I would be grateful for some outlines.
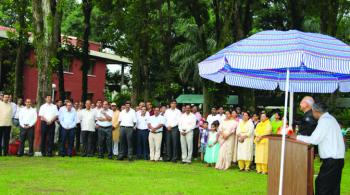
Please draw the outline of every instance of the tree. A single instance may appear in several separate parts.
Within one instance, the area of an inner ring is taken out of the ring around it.
[[[33,43],[36,55],[36,63],[38,71],[37,104],[38,106],[42,104],[44,98],[47,94],[51,94],[52,86],[52,75],[54,66],[58,64],[57,55],[58,41],[59,39],[57,33],[61,32],[56,28],[60,28],[60,22],[57,21],[56,18],[60,11],[56,11],[62,9],[63,0],[58,0],[54,1],[48,0],[32,0],[33,18]]]
[[[88,76],[87,78],[88,71],[90,67],[89,54],[89,44],[90,28],[90,24],[91,12],[93,7],[93,3],[92,0],[83,0],[82,4],[82,8],[84,16],[84,31],[83,38],[82,57],[82,100],[84,103],[87,99],[88,87]]]

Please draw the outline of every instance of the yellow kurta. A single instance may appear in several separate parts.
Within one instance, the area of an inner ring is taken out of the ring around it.
[[[120,111],[116,110],[113,115],[112,120],[113,132],[112,130],[113,141],[119,141],[120,131],[119,121],[119,117]]]
[[[266,164],[268,163],[268,140],[267,138],[263,138],[258,142],[256,138],[255,137],[254,143],[256,144],[255,155],[255,163],[259,163]],[[260,122],[257,126],[255,130],[255,136],[263,136],[271,134],[272,130],[272,127],[269,120],[267,120],[263,122]]]
[[[254,125],[252,121],[251,120],[245,121],[241,120],[238,126],[237,131],[237,136],[239,135],[243,136],[247,136],[243,143],[238,142],[237,153],[237,160],[251,161],[253,157],[254,131]]]

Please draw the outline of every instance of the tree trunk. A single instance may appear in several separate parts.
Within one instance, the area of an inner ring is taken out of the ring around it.
[[[54,48],[56,48],[55,55],[57,59],[57,73],[58,83],[59,99],[64,100],[65,100],[65,96],[64,79],[63,65],[62,61],[63,53],[61,45],[61,27],[63,12],[63,5],[65,0],[61,0],[57,2],[57,9],[55,10],[54,19],[55,23],[54,24],[54,41],[55,45]]]
[[[55,56],[53,55],[54,51],[53,44],[54,21],[54,17],[52,13],[52,8],[55,7],[54,2],[49,0],[32,0],[33,18],[33,28],[34,42],[33,40],[36,56],[36,63],[38,70],[38,79],[37,96],[36,101],[38,107],[42,104],[45,96],[51,94],[52,84],[52,60]]]
[[[17,29],[18,31],[18,39],[17,43],[18,45],[16,57],[15,68],[15,73],[14,94],[14,98],[22,97],[23,95],[23,69],[25,61],[25,55],[26,47],[28,40],[28,35],[26,29],[26,18],[25,20],[26,9],[28,5],[28,1],[26,0],[20,0],[16,2],[16,10],[18,17],[18,22],[19,28]]]
[[[303,24],[305,15],[305,11],[304,9],[306,5],[306,4],[305,0],[288,0],[287,3],[288,14],[290,19],[290,28],[298,30],[302,30],[303,28]]]
[[[82,61],[82,96],[81,98],[84,103],[87,99],[88,91],[88,76],[87,78],[88,71],[90,67],[89,54],[89,46],[90,26],[90,21],[93,4],[92,6],[92,0],[83,0],[82,9],[83,9],[84,19],[84,32],[83,36]]]
[[[333,36],[335,36],[337,31],[337,21],[339,9],[339,0],[324,0],[320,2],[321,4],[321,10],[320,14],[321,24],[320,22],[321,27],[321,31],[323,34],[327,34]]]

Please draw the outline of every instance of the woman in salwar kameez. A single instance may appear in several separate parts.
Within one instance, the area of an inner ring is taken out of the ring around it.
[[[240,121],[237,130],[237,140],[238,138],[237,155],[238,165],[240,170],[243,171],[243,170],[248,171],[250,170],[250,165],[253,158],[253,154],[254,136],[254,126],[253,122],[249,119],[250,117],[249,113],[245,112],[243,112],[243,120]]]
[[[254,143],[256,144],[255,155],[255,160],[257,173],[267,174],[268,170],[267,163],[268,165],[268,138],[264,138],[263,136],[270,135],[272,131],[272,127],[268,118],[265,113],[261,113],[261,121],[257,126],[255,130],[255,136]]]
[[[232,119],[231,117],[231,113],[228,111],[226,111],[225,116],[226,114],[226,118],[220,123],[219,130],[219,141],[220,147],[218,160],[216,164],[216,169],[224,170],[228,169],[231,165],[233,157],[233,145],[235,141],[235,132],[238,124],[237,121]]]

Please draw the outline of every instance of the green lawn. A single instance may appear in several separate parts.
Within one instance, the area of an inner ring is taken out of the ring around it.
[[[212,168],[208,168],[198,162],[191,165],[187,165],[168,163],[155,163],[143,161],[137,161],[130,163],[104,159],[75,157],[71,158],[63,158],[59,157],[49,158],[34,157],[30,158],[26,157],[19,158],[15,157],[0,157],[0,194],[59,194],[63,193],[72,194],[171,194],[266,194],[267,184],[267,176],[255,174],[254,172],[246,173],[242,173],[235,169],[231,169],[227,171],[218,171]],[[350,194],[350,166],[347,162],[350,162],[350,152],[347,152],[347,156],[345,167],[343,172],[342,189],[342,194]],[[316,173],[319,168],[318,160],[315,166]]]

